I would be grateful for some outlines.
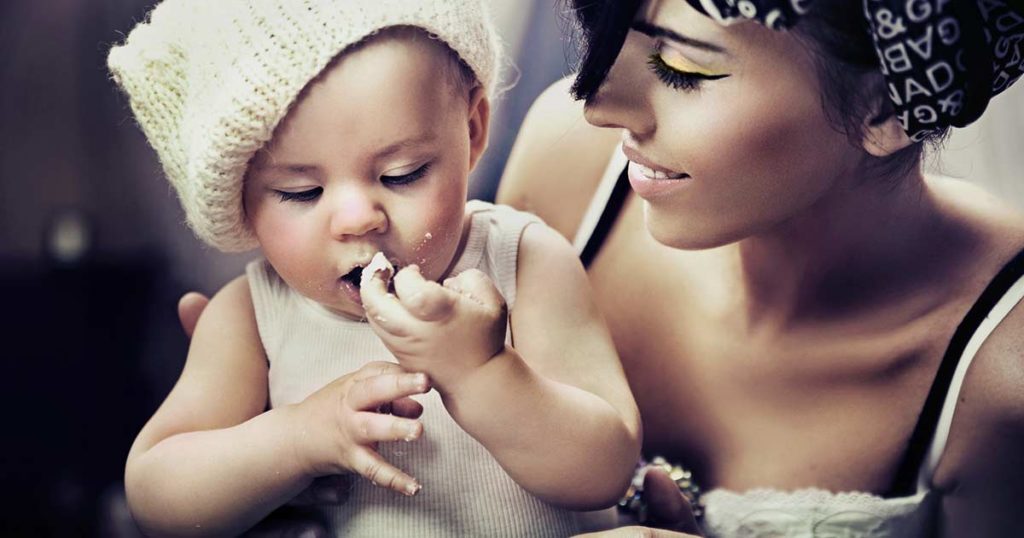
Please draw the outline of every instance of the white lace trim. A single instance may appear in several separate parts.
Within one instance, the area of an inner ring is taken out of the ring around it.
[[[833,492],[817,488],[810,488],[788,491],[759,487],[742,493],[721,489],[712,490],[701,497],[705,509],[704,526],[708,537],[741,537],[750,538],[787,537],[804,537],[883,538],[927,535],[929,522],[933,519],[927,492],[899,498],[885,498],[866,492]]]
[[[718,488],[708,492],[701,497],[706,504],[751,505],[751,504],[795,507],[799,506],[836,505],[859,507],[890,507],[920,504],[925,493],[916,494],[911,496],[894,498],[885,498],[869,492],[855,491],[834,492],[814,487],[794,490],[781,490],[770,488],[756,488],[741,492]]]

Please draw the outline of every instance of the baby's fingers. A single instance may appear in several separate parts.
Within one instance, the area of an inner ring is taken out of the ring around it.
[[[366,315],[369,322],[396,336],[406,336],[408,329],[416,320],[405,308],[396,296],[388,292],[386,282],[379,276],[372,276],[363,279],[360,290],[361,298]]]
[[[377,453],[369,449],[361,447],[354,452],[351,467],[355,472],[370,480],[373,484],[391,489],[408,496],[414,495],[421,489],[421,485],[412,477],[387,462]]]
[[[416,420],[402,418],[391,415],[369,412],[363,412],[356,415],[353,426],[355,430],[353,437],[359,445],[370,445],[380,442],[405,441],[409,442],[417,439],[422,435],[423,429],[422,423]]]
[[[412,419],[420,417],[424,410],[422,405],[411,398],[402,398],[391,402],[391,414],[402,417]]]
[[[349,390],[345,400],[351,408],[358,411],[372,411],[384,405],[408,396],[427,392],[430,387],[429,380],[425,374],[419,373],[412,373],[408,374],[385,374],[355,381]]]
[[[444,281],[444,287],[458,293],[464,297],[483,306],[491,308],[503,308],[505,303],[503,298],[491,279],[481,271],[474,269],[470,269]]]
[[[454,310],[455,302],[458,297],[435,282],[424,279],[421,274],[418,267],[413,265],[402,269],[394,278],[395,290],[400,302],[408,311],[421,320],[428,321],[438,321],[448,318]]]
[[[391,362],[381,361],[373,361],[363,365],[357,371],[349,375],[356,381],[387,374],[393,374],[398,375],[406,372],[399,364]]]

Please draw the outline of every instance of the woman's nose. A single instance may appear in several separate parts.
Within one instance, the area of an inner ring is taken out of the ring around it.
[[[649,93],[651,89],[651,80],[653,76],[639,51],[633,51],[637,46],[628,39],[600,88],[587,102],[585,108],[585,117],[588,122],[598,127],[619,128],[628,130],[636,140],[642,140],[651,136],[656,128],[656,120],[652,112]]]
[[[388,223],[387,215],[383,207],[368,189],[358,188],[351,188],[338,191],[329,206],[331,212],[330,219],[330,234],[337,239],[361,236],[371,233],[386,231]]]

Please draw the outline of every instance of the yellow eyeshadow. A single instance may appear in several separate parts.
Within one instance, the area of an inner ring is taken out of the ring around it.
[[[659,48],[658,53],[662,61],[669,67],[678,71],[708,76],[716,76],[720,74],[699,66],[687,58],[680,52],[665,46]]]

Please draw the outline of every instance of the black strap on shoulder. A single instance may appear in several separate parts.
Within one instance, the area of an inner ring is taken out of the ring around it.
[[[611,194],[593,231],[587,241],[580,255],[581,262],[585,268],[589,268],[590,264],[596,256],[615,223],[619,215],[630,190],[627,172],[625,167],[618,178]]]
[[[958,326],[942,359],[936,375],[891,486],[885,496],[890,497],[908,496],[915,492],[918,472],[923,463],[936,431],[940,414],[945,401],[957,366],[969,341],[980,325],[997,303],[1024,274],[1024,251],[1021,251],[1001,269],[983,292]]]

